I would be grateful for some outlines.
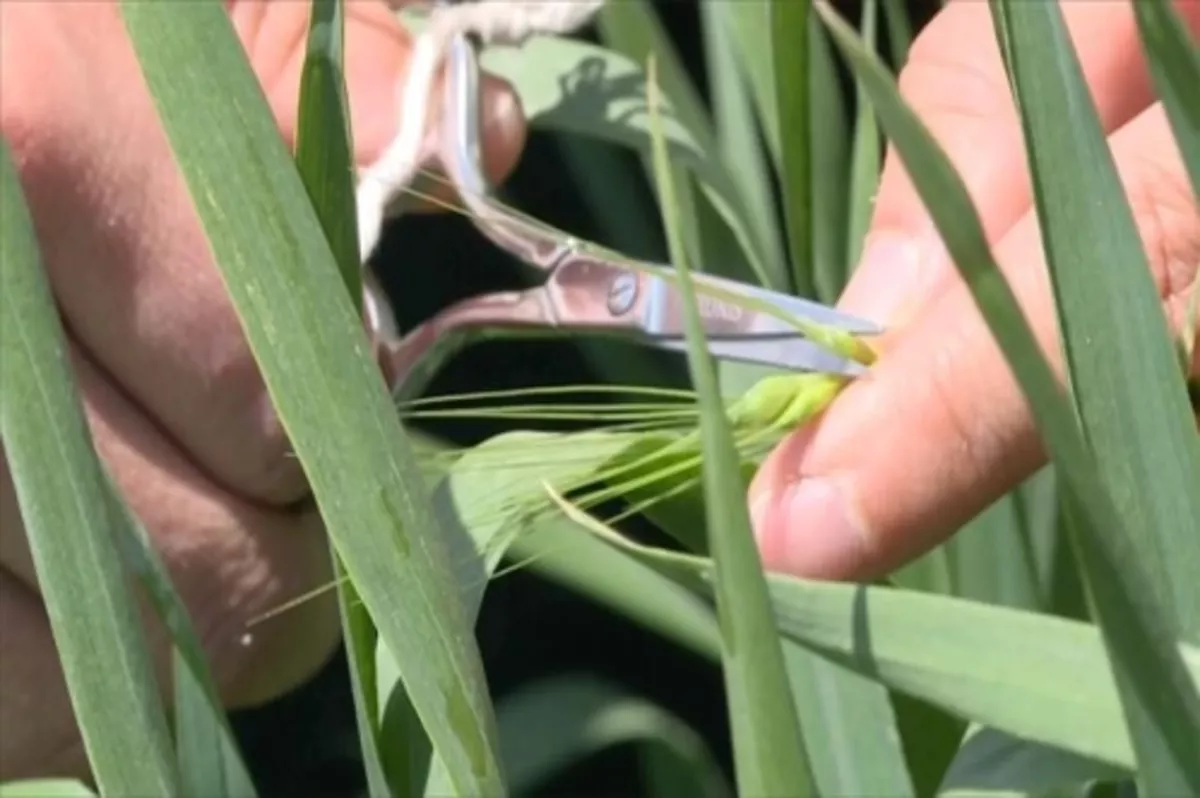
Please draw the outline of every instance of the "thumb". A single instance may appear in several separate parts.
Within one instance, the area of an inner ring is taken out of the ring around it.
[[[901,92],[950,159],[974,201],[990,241],[998,241],[1032,206],[1020,124],[997,43],[989,4],[955,1],[942,10],[918,36],[898,80]],[[894,152],[888,151],[861,262],[842,299],[842,307],[891,326],[903,326],[956,276],[922,203]],[[1154,102],[1153,88],[1143,63],[1135,19],[1128,4],[1082,0],[1061,7],[1106,133],[1118,129]]]

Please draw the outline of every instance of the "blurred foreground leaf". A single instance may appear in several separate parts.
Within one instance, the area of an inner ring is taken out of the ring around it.
[[[414,705],[458,793],[498,795],[504,792],[496,754],[494,720],[478,654],[411,449],[373,359],[332,253],[227,15],[219,4],[124,1],[121,6],[130,37],[225,282],[278,413],[308,477],[322,516],[349,574],[397,662]]]
[[[722,632],[722,658],[739,791],[745,795],[811,794],[814,780],[792,700],[780,700],[791,695],[779,641],[770,620],[765,581],[751,530],[739,462],[711,356],[707,351],[703,325],[678,226],[673,219],[676,209],[668,167],[668,154],[658,126],[658,91],[651,59],[648,96],[655,149],[656,180],[673,263],[679,271],[690,370],[698,395],[708,546],[715,560],[715,590],[719,624]]]
[[[1200,696],[1169,660],[1143,656],[1147,636],[1163,647],[1176,638],[1200,643],[1200,490],[1200,440],[1162,305],[1134,217],[1058,6],[994,0],[994,18],[1007,46],[1005,53],[1022,120],[1044,252],[1050,270],[1072,399],[1100,480],[1124,529],[1121,559],[1092,549],[1092,524],[1081,524],[1077,530],[1085,576],[1110,646],[1138,758],[1141,785],[1153,794],[1200,793]],[[1077,492],[1067,505],[1072,514],[1094,498]],[[1142,577],[1114,588],[1111,571]],[[1160,693],[1144,689],[1149,684],[1170,686]]]
[[[43,268],[33,225],[7,142],[0,141],[0,333],[5,353],[0,359],[0,432],[41,594],[88,759],[102,794],[175,796],[180,777],[173,761],[171,739],[154,665],[118,546],[137,535],[113,506],[122,499],[112,495],[106,472],[98,459],[70,367],[68,345]]]
[[[1135,14],[1143,49],[1155,87],[1167,116],[1190,179],[1194,195],[1200,198],[1200,99],[1196,93],[1196,86],[1200,84],[1200,48],[1177,10],[1171,3],[1159,0],[1131,3]]]
[[[1009,64],[1024,126],[1044,249],[1055,291],[1072,394],[1085,436],[1127,533],[1137,541],[1135,552],[1178,636],[1195,643],[1200,641],[1200,492],[1200,441],[1160,299],[1135,221],[1057,5],[999,1],[996,11],[1010,41]]]
[[[341,0],[312,0],[305,56],[301,77],[297,122],[295,162],[354,307],[361,313],[363,283],[355,199],[355,163],[351,122],[344,78],[344,8]],[[385,796],[389,788],[380,755],[378,737],[381,714],[376,699],[375,649],[379,634],[331,540],[330,549],[355,711],[356,725],[370,794]],[[424,735],[418,724],[414,734]]]

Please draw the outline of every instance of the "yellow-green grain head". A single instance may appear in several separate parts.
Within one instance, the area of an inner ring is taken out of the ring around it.
[[[785,433],[809,421],[825,409],[847,383],[847,377],[818,373],[788,373],[769,376],[761,380],[729,407],[729,417],[735,429],[751,432],[768,432]],[[829,328],[805,325],[805,335],[847,358],[868,366],[875,361],[875,354],[865,342],[849,334]]]

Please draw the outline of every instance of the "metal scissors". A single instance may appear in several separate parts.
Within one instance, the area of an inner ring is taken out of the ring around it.
[[[384,374],[395,395],[409,398],[422,391],[444,360],[477,339],[489,337],[546,336],[572,331],[627,337],[660,348],[686,352],[683,297],[673,281],[627,267],[620,259],[583,249],[578,242],[525,220],[493,199],[481,166],[478,54],[466,35],[452,38],[445,66],[443,117],[441,121],[442,161],[476,226],[490,241],[541,272],[542,283],[526,290],[494,293],[456,302],[401,337],[382,291],[368,270],[364,270],[364,310]],[[700,293],[705,284],[727,294],[764,300],[788,315],[860,335],[878,335],[884,330],[877,324],[814,302],[728,279],[697,273],[693,274],[709,350],[715,358],[761,364],[785,370],[825,372],[854,377],[865,373],[865,366],[835,354],[776,317]]]

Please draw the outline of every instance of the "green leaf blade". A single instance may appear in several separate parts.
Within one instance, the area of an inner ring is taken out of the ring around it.
[[[783,265],[785,254],[778,222],[778,211],[772,189],[771,165],[763,144],[755,104],[749,93],[748,81],[739,65],[739,56],[730,15],[740,13],[740,3],[701,3],[699,9],[702,23],[707,75],[712,97],[715,137],[730,177],[744,201],[746,220],[762,243],[766,262]]]
[[[809,650],[786,637],[782,642],[789,679],[802,729],[820,731],[806,734],[805,738],[819,794],[832,796],[881,795],[908,798],[916,795],[905,759],[900,732],[887,689],[877,682]]]
[[[314,496],[341,558],[398,664],[420,717],[459,794],[504,794],[496,751],[494,719],[479,656],[409,441],[398,420],[328,244],[229,21],[220,4],[128,1],[121,4],[125,23],[219,267],[282,422],[309,477]],[[204,113],[196,97],[223,103],[221,113]]]
[[[1010,68],[1022,115],[1044,248],[1055,290],[1073,396],[1087,440],[1125,525],[1138,541],[1136,554],[1143,563],[1178,636],[1196,643],[1200,637],[1200,513],[1200,440],[1161,304],[1138,231],[1059,10],[1054,5],[1005,2],[1003,20],[1011,42]]]
[[[152,660],[118,547],[123,536],[136,534],[121,527],[124,519],[111,508],[121,498],[111,495],[106,473],[97,456],[69,366],[67,343],[43,268],[32,220],[7,143],[0,141],[0,337],[5,342],[0,364],[0,430],[39,586],[92,772],[102,794],[177,795],[180,781],[171,752],[171,738]]]
[[[769,44],[778,133],[779,161],[784,211],[792,272],[792,289],[797,295],[812,296],[815,289],[814,274],[817,255],[814,245],[814,196],[812,130],[810,88],[810,3],[775,0],[769,4]]]
[[[854,136],[834,55],[827,33],[814,15],[810,14],[808,27],[809,49],[809,83],[813,187],[813,223],[812,236],[815,298],[827,304],[833,304],[842,292],[853,265],[846,245],[847,230],[850,223],[852,166],[854,157],[851,146]]]
[[[744,795],[813,795],[813,777],[799,723],[791,701],[780,700],[791,695],[780,643],[771,618],[764,574],[754,542],[737,453],[711,358],[706,348],[703,326],[678,230],[671,219],[675,208],[669,176],[667,153],[661,136],[654,136],[656,175],[672,258],[679,271],[679,284],[683,300],[690,370],[697,389],[701,419],[700,432],[710,549],[715,557],[718,618],[722,636],[722,654],[739,790]],[[655,79],[648,80],[650,113],[655,120],[658,104]]]
[[[355,197],[355,163],[351,122],[344,78],[344,6],[342,0],[311,0],[312,6],[304,64],[301,73],[295,159],[299,172],[353,302],[359,304],[362,283]]]
[[[363,284],[355,198],[353,136],[344,76],[344,54],[345,14],[342,0],[312,0],[305,59],[301,75],[295,159],[297,167],[353,305],[361,312]],[[379,748],[381,714],[378,706],[375,661],[378,632],[332,542],[330,553],[348,664],[355,715],[368,789],[372,795],[386,795],[389,784]],[[418,726],[414,733],[425,734]]]
[[[1142,0],[1132,3],[1144,51],[1153,81],[1173,131],[1176,145],[1180,149],[1195,195],[1200,197],[1200,101],[1195,93],[1200,81],[1200,50],[1178,12],[1170,3],[1163,0]]]

